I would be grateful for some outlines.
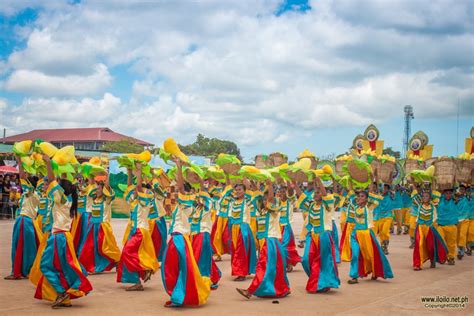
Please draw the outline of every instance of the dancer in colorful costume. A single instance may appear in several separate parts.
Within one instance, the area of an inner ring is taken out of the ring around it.
[[[108,176],[95,176],[96,186],[87,194],[92,198],[91,209],[91,219],[80,251],[79,260],[88,273],[101,273],[110,270],[116,266],[120,259],[120,252],[112,228],[110,221],[112,213],[112,202],[115,196],[114,192],[110,186]]]
[[[165,217],[166,213],[164,206],[164,201],[167,196],[166,190],[158,180],[154,178],[153,183],[153,190],[154,196],[148,217],[149,223],[149,228],[154,247],[158,262],[162,262],[163,255],[166,248],[167,236],[167,229]]]
[[[211,288],[210,279],[202,277],[199,267],[194,256],[192,244],[189,239],[190,229],[189,218],[192,212],[196,197],[196,195],[191,193],[192,188],[188,183],[184,183],[183,177],[182,162],[178,159],[174,159],[177,167],[176,180],[179,194],[178,197],[178,204],[173,213],[173,217],[172,224],[170,228],[170,239],[164,255],[161,270],[163,283],[166,291],[170,296],[170,300],[165,303],[165,307],[196,306],[205,304],[209,296]]]
[[[459,186],[458,207],[458,237],[457,241],[458,249],[458,259],[461,260],[464,256],[464,254],[471,256],[472,254],[472,249],[474,246],[474,199],[472,198],[469,186],[467,184],[463,184]]]
[[[393,193],[390,189],[390,185],[384,183],[383,188],[382,197],[374,211],[373,217],[374,225],[373,229],[375,234],[379,237],[382,249],[385,255],[388,255],[388,247],[390,239],[390,230],[393,220],[393,205],[394,197]],[[376,185],[372,185],[372,187],[376,187]]]
[[[437,214],[436,205],[439,199],[439,193],[434,191],[432,193],[428,191],[423,191],[421,197],[421,201],[413,200],[417,205],[418,210],[417,223],[415,231],[415,244],[413,254],[413,266],[415,271],[421,270],[424,262],[430,260],[431,263],[430,268],[436,268],[436,262],[445,263],[447,259],[447,247],[443,239],[434,225],[437,218]]]
[[[286,273],[286,265],[285,252],[280,242],[281,235],[280,224],[280,211],[283,205],[279,205],[281,201],[275,198],[271,181],[267,180],[267,193],[264,199],[265,207],[259,210],[259,219],[264,216],[264,221],[257,222],[264,225],[264,232],[263,243],[260,249],[260,254],[256,268],[256,272],[251,284],[247,289],[236,289],[239,293],[248,299],[253,295],[259,297],[264,297],[279,298],[287,296],[290,292],[289,282]],[[286,196],[286,188],[283,187],[284,193]]]
[[[346,213],[344,226],[342,230],[339,247],[340,251],[341,261],[350,262],[352,257],[351,244],[351,238],[352,232],[355,226],[355,216],[353,204],[356,204],[355,200],[356,196],[352,188],[352,184],[353,183],[349,182],[349,189],[346,194],[342,203],[345,215]]]
[[[87,180],[82,177],[78,179],[77,188],[78,186],[78,212],[76,217],[73,221],[71,229],[71,233],[73,237],[74,241],[75,248],[78,255],[80,255],[80,250],[86,238],[91,217],[91,207],[92,201],[89,192],[94,189],[95,185],[92,178],[87,179]]]
[[[35,296],[35,298],[53,301],[52,307],[55,308],[71,306],[70,299],[78,298],[86,295],[93,289],[87,278],[77,258],[74,247],[73,238],[70,232],[72,221],[77,214],[77,189],[69,180],[61,179],[58,183],[55,179],[49,156],[45,154],[43,157],[47,168],[49,181],[46,192],[49,196],[52,204],[52,214],[53,220],[52,233],[49,235],[46,246],[43,252],[37,254],[40,256],[40,270],[41,274],[38,280]]]
[[[436,222],[437,226],[436,228],[446,244],[448,251],[447,259],[448,261],[448,265],[454,265],[457,247],[457,243],[458,227],[457,228],[458,220],[458,206],[455,202],[452,189],[444,190],[437,206],[437,218]]]
[[[235,184],[232,189],[227,185],[223,198],[228,204],[230,225],[232,234],[231,263],[232,276],[236,277],[235,281],[244,281],[248,275],[255,273],[256,261],[256,248],[254,236],[250,227],[250,216],[253,205],[249,194],[246,194],[246,191],[250,186],[248,179],[244,179],[243,183]]]
[[[413,249],[415,245],[415,231],[417,223],[418,213],[418,207],[421,203],[421,195],[422,189],[420,184],[413,184],[413,188],[411,191],[410,196],[410,200],[411,200],[410,204],[409,217],[410,215],[409,224],[409,228],[410,244],[409,249]]]
[[[306,227],[308,231],[302,264],[305,271],[309,278],[306,287],[306,291],[310,293],[323,293],[328,291],[332,288],[338,288],[340,284],[335,254],[335,245],[332,236],[332,214],[334,211],[334,200],[332,195],[328,195],[324,186],[319,177],[315,177],[314,182],[315,189],[312,196],[306,196],[304,200],[311,202],[305,206],[298,206],[306,208],[308,215],[308,219],[306,223]],[[304,193],[300,190],[298,186],[294,186],[298,196]]]
[[[37,182],[35,190],[39,197],[39,204],[37,209],[36,224],[39,228],[42,233],[43,230],[43,222],[48,213],[47,200],[48,199],[43,199],[42,195],[44,186],[44,178],[39,178]]]
[[[231,247],[232,237],[230,229],[230,225],[228,219],[229,203],[228,199],[223,199],[223,197],[228,195],[231,187],[227,185],[224,190],[215,191],[213,194],[213,198],[217,213],[215,221],[214,221],[211,233],[211,239],[214,252],[216,257],[215,261],[222,261],[221,256],[224,254],[231,254]]]
[[[156,272],[158,268],[158,263],[149,230],[148,214],[152,206],[153,192],[144,186],[142,182],[142,166],[140,162],[136,162],[137,174],[137,186],[132,185],[131,172],[129,170],[128,187],[124,195],[128,200],[132,207],[131,214],[132,224],[128,238],[123,248],[121,256],[117,268],[117,282],[122,283],[131,283],[135,284],[125,289],[128,291],[143,291],[144,288],[140,280],[146,282],[150,279],[152,274]]]
[[[308,182],[310,183],[303,183],[305,194],[300,196],[297,201],[296,204],[301,206],[306,204],[309,203],[309,200],[304,200],[306,195],[307,196],[312,196],[312,195],[314,191],[313,182]],[[304,248],[305,243],[307,234],[308,233],[305,225],[303,225],[300,233],[299,238],[300,239],[298,245],[299,248]],[[301,212],[303,218],[303,222],[306,223],[308,214],[307,215],[306,209],[304,206],[303,208],[298,210]]]
[[[369,193],[366,191],[360,191],[357,193],[356,204],[350,205],[355,215],[355,226],[351,236],[351,246],[352,254],[351,265],[349,275],[352,278],[347,282],[350,284],[357,284],[359,277],[365,277],[371,272],[373,281],[380,277],[386,279],[394,277],[389,263],[372,229],[374,228],[373,217],[373,212],[382,197],[372,192],[369,199]]]
[[[4,279],[8,280],[27,278],[33,265],[41,237],[42,233],[35,220],[39,203],[39,196],[35,191],[38,178],[34,176],[28,177],[23,169],[21,160],[17,157],[21,185],[22,187],[22,194],[19,205],[19,215],[16,219],[13,227],[11,255],[12,267],[12,273]]]
[[[39,241],[39,245],[33,265],[30,272],[29,279],[36,287],[41,276],[40,265],[41,260],[41,256],[46,246],[48,238],[51,233],[53,224],[52,208],[53,202],[51,199],[50,195],[47,194],[47,189],[49,181],[47,177],[43,177],[43,178],[39,180],[37,186],[37,191],[39,198],[38,212],[43,214],[41,221],[41,237]]]
[[[334,211],[332,214],[332,228],[331,233],[335,247],[335,253],[336,263],[341,263],[341,258],[339,245],[340,243],[337,225],[336,222],[337,220],[341,221],[341,211],[343,207],[344,199],[344,194],[343,189],[341,185],[334,181],[333,185],[334,191],[333,195],[334,203]]]
[[[294,188],[289,187],[285,184],[281,184],[277,192],[278,204],[280,208],[279,215],[280,213],[281,240],[281,244],[283,248],[285,257],[286,263],[287,272],[291,272],[293,268],[297,264],[301,262],[301,258],[298,253],[296,249],[296,245],[293,230],[291,224],[293,217],[294,210],[296,207],[296,197],[294,193]]]
[[[201,190],[197,196],[190,216],[191,224],[191,238],[194,257],[197,263],[202,277],[207,278],[211,280],[211,289],[217,289],[219,281],[221,277],[221,273],[216,264],[213,257],[213,252],[210,235],[212,227],[212,215],[211,210],[212,204],[212,200],[209,194],[205,191],[205,187],[201,179]]]

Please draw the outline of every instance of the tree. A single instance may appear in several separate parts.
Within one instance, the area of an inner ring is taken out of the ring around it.
[[[394,157],[398,159],[402,156],[401,155],[400,151],[395,151],[391,148],[393,147],[388,147],[383,150],[383,154],[386,154]]]
[[[135,142],[132,138],[125,138],[121,140],[114,142],[107,142],[102,146],[101,150],[108,152],[125,153],[139,153],[143,151],[144,147]]]
[[[220,153],[223,153],[235,155],[241,160],[240,150],[235,143],[227,140],[222,140],[215,138],[208,138],[201,134],[198,134],[194,143],[187,145],[180,145],[181,150],[187,155],[191,155],[204,156],[214,158]]]

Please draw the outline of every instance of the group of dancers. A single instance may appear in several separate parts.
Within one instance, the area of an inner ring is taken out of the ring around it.
[[[221,272],[216,264],[224,254],[230,254],[231,273],[237,282],[253,277],[249,288],[236,288],[246,299],[253,296],[281,298],[291,293],[287,276],[299,262],[308,276],[306,290],[310,293],[323,293],[341,286],[338,265],[341,261],[350,262],[349,284],[355,284],[365,277],[389,279],[395,277],[388,259],[390,234],[396,225],[398,234],[409,234],[413,251],[413,269],[421,270],[424,262],[429,261],[432,269],[439,263],[454,264],[455,260],[471,255],[474,244],[474,207],[471,188],[466,184],[441,192],[411,182],[403,186],[381,185],[376,177],[367,189],[353,189],[351,185],[344,187],[335,181],[327,188],[318,176],[304,184],[296,181],[256,181],[245,178],[233,182],[228,175],[223,183],[210,178],[199,179],[199,186],[189,184],[183,176],[184,163],[179,158],[172,158],[177,168],[172,186],[166,187],[155,177],[143,177],[141,164],[137,162],[135,170],[128,169],[128,183],[123,195],[130,210],[130,216],[120,250],[111,225],[111,206],[115,196],[107,174],[71,180],[55,174],[49,156],[43,155],[48,175],[41,178],[26,173],[18,159],[22,190],[19,212],[14,225],[12,240],[12,272],[6,279],[29,279],[36,287],[35,298],[52,301],[52,308],[70,307],[72,300],[86,295],[93,290],[88,275],[116,269],[117,282],[128,284],[127,291],[143,291],[145,283],[160,269],[163,285],[170,298],[164,305],[168,307],[204,305],[212,291],[218,288]],[[301,212],[304,222],[300,243],[296,244],[292,224],[296,212]],[[165,208],[164,201],[173,189],[177,192],[177,205],[173,210]],[[297,246],[305,248],[302,258],[297,251]],[[340,235],[335,221],[340,216]]]

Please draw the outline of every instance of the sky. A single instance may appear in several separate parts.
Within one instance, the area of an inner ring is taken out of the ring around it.
[[[198,133],[236,142],[246,160],[251,160],[255,154],[282,151],[292,158],[307,147],[320,157],[344,152],[351,146],[353,138],[372,123],[376,125],[386,146],[401,150],[403,135],[403,107],[409,103],[414,109],[413,132],[424,130],[434,147],[434,155],[456,155],[461,152],[474,120],[474,1],[412,0],[260,0],[222,0],[170,1],[106,0],[72,1],[2,0],[0,7],[0,127],[10,135],[39,128],[92,127],[106,126],[116,131],[160,145],[169,136],[184,144],[192,143]]]

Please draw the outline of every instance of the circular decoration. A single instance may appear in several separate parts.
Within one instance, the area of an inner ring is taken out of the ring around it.
[[[370,125],[366,130],[364,134],[366,139],[369,141],[375,141],[377,140],[379,136],[379,132],[377,128],[373,125]]]
[[[359,136],[356,136],[353,142],[353,148],[358,150],[362,150],[363,149],[363,145],[364,137],[361,135],[357,135]]]
[[[411,140],[416,138],[421,140],[422,146],[422,147],[428,144],[429,140],[427,134],[422,131],[418,131],[412,136]]]
[[[414,151],[417,151],[421,149],[423,145],[422,140],[418,138],[413,138],[415,139],[412,139],[409,145],[410,149]]]

